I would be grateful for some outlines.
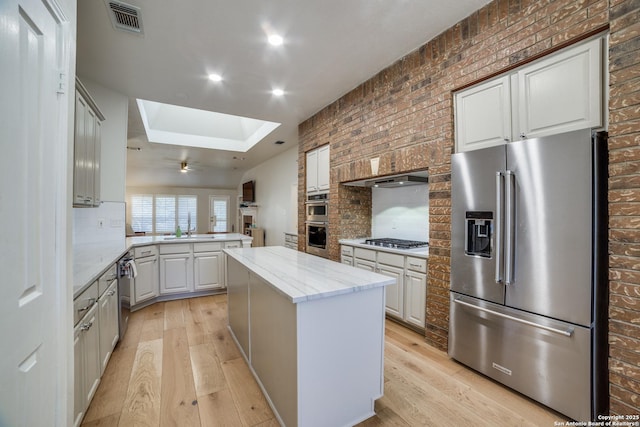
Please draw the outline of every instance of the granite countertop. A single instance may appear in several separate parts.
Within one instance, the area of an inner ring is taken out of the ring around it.
[[[110,241],[77,245],[73,249],[73,293],[75,298],[117,261],[128,251],[133,247],[154,244],[191,243],[205,242],[244,241],[251,241],[252,237],[237,233],[225,233],[223,234],[198,234],[187,237],[175,238],[175,236],[139,236],[126,238],[126,240]]]
[[[389,248],[378,246],[369,245],[364,243],[366,239],[362,238],[360,239],[340,239],[339,242],[341,244],[352,246],[360,247],[371,250],[380,251],[415,257],[420,258],[428,258],[429,254],[429,246],[424,247],[409,249],[403,249]]]
[[[324,298],[394,284],[396,279],[390,277],[360,269],[302,252],[279,246],[227,249],[223,251],[270,284],[279,292],[295,303]]]

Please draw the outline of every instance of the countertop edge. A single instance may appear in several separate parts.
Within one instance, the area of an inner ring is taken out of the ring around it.
[[[323,291],[317,291],[311,294],[298,293],[297,295],[293,295],[285,290],[277,284],[278,277],[274,274],[252,260],[242,255],[242,251],[246,249],[237,248],[225,249],[222,251],[237,261],[271,285],[275,290],[295,304],[302,302],[317,300],[334,296],[352,293],[374,288],[387,286],[395,283],[395,279],[384,275],[363,270],[359,270],[359,273],[365,273],[377,279],[364,284],[350,287]],[[251,249],[265,250],[267,248],[290,251],[294,252],[301,256],[305,256],[317,258],[320,263],[335,263],[337,268],[349,267],[340,263],[312,255],[299,251],[279,246],[272,247],[252,248],[246,248]]]

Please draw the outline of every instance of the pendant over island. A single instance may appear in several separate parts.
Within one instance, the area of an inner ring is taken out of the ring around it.
[[[266,247],[226,249],[229,329],[280,423],[286,426],[342,426],[353,425],[374,415],[374,403],[383,393],[385,286],[395,283],[395,279],[287,248],[274,246]]]

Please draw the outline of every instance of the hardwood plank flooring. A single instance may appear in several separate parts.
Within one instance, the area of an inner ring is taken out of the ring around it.
[[[126,337],[116,348],[82,425],[86,427],[173,426],[247,426],[274,427],[279,425],[226,327],[227,311],[226,294],[155,304],[131,314]],[[422,336],[387,319],[385,341],[385,377],[384,396],[375,402],[376,415],[361,423],[359,427],[394,426],[550,426],[567,418],[455,362],[444,353],[426,344]]]

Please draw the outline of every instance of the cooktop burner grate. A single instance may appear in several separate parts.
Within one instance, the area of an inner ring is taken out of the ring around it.
[[[376,238],[374,239],[366,239],[365,244],[376,246],[391,248],[404,249],[408,249],[424,247],[428,246],[428,242],[407,240],[402,239],[384,238]]]

